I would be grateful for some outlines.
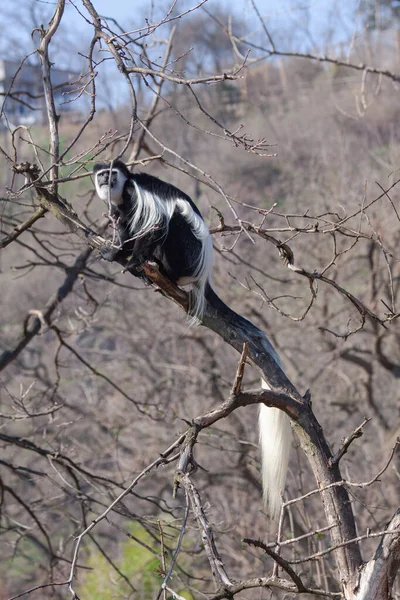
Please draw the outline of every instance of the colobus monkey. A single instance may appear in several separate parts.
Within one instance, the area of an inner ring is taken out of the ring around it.
[[[176,284],[182,286],[191,284],[190,299],[190,312],[195,322],[201,320],[206,302],[217,311],[227,324],[248,334],[255,333],[265,348],[282,369],[279,357],[262,331],[233,311],[217,296],[210,284],[213,261],[213,249],[209,230],[193,201],[181,190],[153,176],[142,173],[132,173],[120,159],[110,162],[95,163],[93,170],[96,190],[99,197],[108,203],[110,215],[117,226],[118,239],[114,241],[114,247],[102,252],[103,257],[110,261],[120,258],[128,259],[126,268],[139,277],[146,278],[137,268],[147,260],[155,260],[166,277]],[[261,404],[259,416],[264,496],[270,517],[276,517],[281,504],[280,492],[284,489],[291,438],[289,418],[281,411]],[[269,389],[268,384],[262,380],[262,388]]]
[[[174,283],[181,286],[192,284],[193,288],[190,294],[190,311],[194,322],[201,319],[203,313],[205,300],[205,289],[211,277],[213,253],[211,237],[208,229],[198,209],[189,197],[177,188],[145,173],[132,174],[121,160],[117,160],[112,163],[96,163],[93,168],[96,190],[100,198],[111,203],[111,216],[116,223],[119,237],[113,249],[102,251],[103,257],[111,261],[123,256],[129,259],[126,268],[133,271],[147,260],[153,259],[158,263],[164,275]],[[136,271],[137,276],[146,277]]]

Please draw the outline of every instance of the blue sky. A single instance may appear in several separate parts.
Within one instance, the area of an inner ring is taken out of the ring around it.
[[[296,25],[301,29],[307,24],[311,36],[316,42],[320,42],[328,29],[335,28],[336,32],[350,28],[353,24],[349,17],[355,4],[355,0],[256,0],[256,5],[270,27],[284,31]],[[137,26],[144,16],[154,19],[154,15],[159,16],[170,3],[166,0],[112,0],[93,0],[94,5],[98,12],[104,15],[113,17],[129,28]],[[205,5],[209,10],[220,7],[236,14],[238,18],[248,23],[255,17],[250,0],[208,0]],[[83,28],[82,19],[70,3],[66,9],[66,18],[71,27]],[[187,0],[183,2],[178,0],[177,7],[196,5],[196,0]],[[80,1],[76,0],[76,4],[80,9]]]
[[[353,14],[357,0],[254,0],[279,49],[285,51],[312,50],[316,52],[334,52],[333,46],[341,41],[350,39],[355,25]],[[0,2],[0,53],[7,58],[17,60],[37,47],[38,39],[32,41],[30,33],[34,26],[46,25],[54,10],[57,0],[22,0],[18,7],[9,0]],[[51,44],[50,53],[56,67],[79,72],[86,64],[85,56],[94,30],[84,19],[88,15],[80,0],[67,0],[65,11],[62,22],[62,30],[58,31]],[[100,15],[115,18],[125,31],[133,30],[146,24],[146,17],[151,24],[163,17],[173,0],[91,0]],[[252,42],[268,47],[267,39],[256,17],[250,0],[207,0],[204,6],[211,14],[217,9],[222,9],[228,14],[233,14],[238,22],[249,35]],[[111,65],[111,74],[106,75],[110,86],[101,85],[105,95],[102,100],[106,104],[109,99],[112,104],[125,101],[125,97],[121,97],[120,86],[113,85],[113,80],[120,81],[119,75]],[[197,5],[199,0],[178,0],[174,11],[180,11]],[[156,31],[157,38],[166,37],[169,31],[165,28]],[[255,57],[257,50],[252,50],[250,58]]]
[[[332,46],[338,41],[350,38],[354,24],[348,17],[357,0],[254,0],[275,40],[278,48],[282,50],[303,50],[312,48],[316,52],[332,51]],[[60,46],[56,49],[57,40],[53,41],[53,54],[57,68],[80,69],[77,65],[78,52],[85,54],[93,34],[93,29],[87,24],[78,11],[87,16],[80,0],[67,1],[63,22],[63,34],[58,36]],[[173,0],[92,0],[94,6],[100,15],[116,19],[126,32],[145,25],[146,19],[153,24],[164,15]],[[250,0],[207,0],[204,6],[212,13],[217,9],[224,9],[228,15],[233,13],[245,31],[254,32],[251,41],[267,46],[267,41],[253,10]],[[107,98],[114,105],[126,100],[119,86],[111,85],[102,87],[106,96],[99,101],[107,103]],[[196,5],[199,0],[178,0],[174,11],[180,11]],[[50,14],[54,7],[50,4],[41,4],[42,0],[24,0],[28,2],[37,2],[36,6]],[[110,83],[120,81],[119,75],[111,65],[111,73],[108,77]],[[167,35],[167,30],[160,29],[155,33],[159,38]],[[83,59],[79,58],[79,64],[83,65]],[[254,49],[251,56],[255,56]]]
[[[299,50],[313,46],[323,51],[324,45],[328,45],[330,50],[335,42],[350,38],[355,24],[353,15],[357,0],[255,0],[257,6],[281,50]],[[17,6],[10,0],[3,0],[0,4],[0,50],[2,55],[16,55],[34,50],[35,46],[30,37],[31,29],[47,22],[53,11],[57,0],[21,0],[21,4]],[[147,17],[152,24],[164,15],[173,0],[92,0],[99,14],[115,18],[126,31],[134,29],[144,24]],[[65,60],[67,67],[72,68],[71,62],[77,51],[84,51],[93,34],[92,28],[87,24],[82,16],[87,14],[80,0],[67,0],[63,23],[63,33],[56,36],[61,50],[58,54],[57,61]],[[211,12],[221,8],[228,14],[233,13],[237,21],[242,23],[245,31],[260,30],[258,41],[264,44],[265,37],[256,18],[250,0],[207,0],[204,6]],[[177,0],[175,11],[197,5],[198,0]],[[252,41],[257,40],[257,34],[253,35]],[[159,31],[158,36],[166,33]]]

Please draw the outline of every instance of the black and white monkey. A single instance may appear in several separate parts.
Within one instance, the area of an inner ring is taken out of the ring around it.
[[[110,261],[120,258],[127,259],[126,269],[141,277],[146,277],[136,268],[148,260],[155,260],[166,277],[179,286],[191,284],[192,288],[189,293],[192,322],[201,321],[206,303],[216,310],[227,323],[238,329],[254,333],[261,339],[265,349],[282,368],[279,356],[261,330],[233,311],[217,296],[211,285],[211,275],[213,264],[213,248],[209,230],[195,204],[186,194],[174,186],[148,174],[131,172],[121,160],[95,163],[93,170],[97,195],[108,204],[110,216],[116,225],[117,239],[113,240],[113,247],[102,252],[103,257]],[[259,420],[264,495],[268,512],[275,518],[281,505],[280,493],[285,483],[291,440],[291,431],[288,417],[281,411],[261,404]],[[268,384],[262,380],[262,388],[269,389]]]
[[[147,260],[153,260],[158,263],[163,274],[172,282],[181,286],[192,284],[190,296],[190,312],[193,317],[192,321],[201,320],[204,308],[206,288],[209,284],[213,263],[213,251],[210,233],[198,209],[189,197],[177,188],[145,173],[132,174],[121,160],[112,162],[112,170],[109,163],[96,163],[93,169],[97,194],[103,201],[109,201],[111,217],[117,225],[118,239],[114,240],[114,248],[101,252],[104,258],[111,261],[123,256],[129,259],[126,268],[133,271]],[[144,277],[137,271],[136,275]]]

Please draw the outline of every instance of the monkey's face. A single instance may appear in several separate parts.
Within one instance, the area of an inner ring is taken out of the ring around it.
[[[95,171],[95,185],[98,196],[105,201],[109,201],[116,206],[123,202],[123,191],[127,178],[119,169],[104,168],[100,170]]]

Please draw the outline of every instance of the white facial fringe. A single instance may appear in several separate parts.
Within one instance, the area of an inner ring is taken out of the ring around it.
[[[123,200],[122,196],[125,183],[126,183],[127,179],[119,170],[115,169],[111,171],[108,167],[107,169],[103,169],[95,174],[95,185],[98,196],[104,201],[107,201],[110,205],[110,202],[116,205],[120,204]],[[98,176],[106,172],[110,174],[108,186],[100,186],[98,182]],[[113,174],[117,176],[116,181],[114,184],[111,183]]]

